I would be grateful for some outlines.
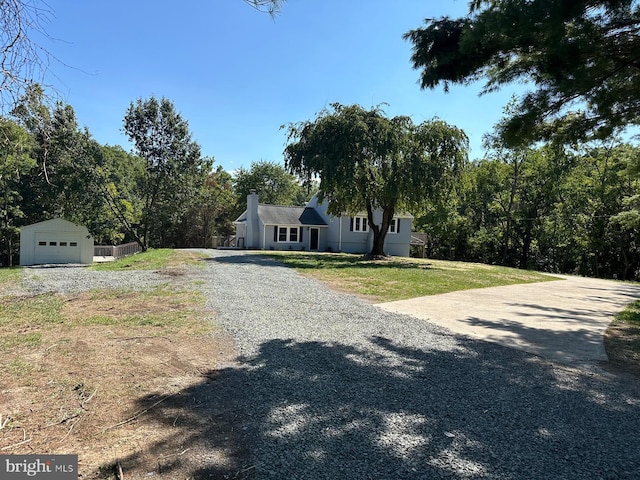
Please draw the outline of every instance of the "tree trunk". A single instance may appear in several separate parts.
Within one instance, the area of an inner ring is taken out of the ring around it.
[[[383,233],[381,229],[380,229],[377,235],[374,232],[373,245],[371,253],[371,256],[384,256],[384,243],[386,236],[386,232]]]
[[[523,237],[522,250],[521,254],[520,267],[522,269],[527,269],[531,247],[533,239],[532,237],[533,221],[531,218],[525,219],[525,231]]]
[[[367,211],[370,228],[373,233],[373,244],[370,256],[385,256],[384,248],[384,244],[388,230],[390,224],[394,214],[394,207],[382,207],[382,224],[380,225],[375,224],[373,220],[373,207],[371,204],[367,204]]]

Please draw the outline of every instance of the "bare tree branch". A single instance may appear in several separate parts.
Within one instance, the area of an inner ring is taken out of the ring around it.
[[[259,11],[268,13],[269,15],[274,16],[278,14],[280,10],[282,4],[286,0],[243,0],[254,8]]]
[[[50,20],[53,13],[49,6],[41,0],[0,0],[0,69],[2,77],[0,79],[0,111],[12,108],[17,99],[21,97],[27,87],[34,83],[44,83],[47,74],[51,63],[54,57],[48,50],[38,43],[38,38],[50,38],[44,27]]]

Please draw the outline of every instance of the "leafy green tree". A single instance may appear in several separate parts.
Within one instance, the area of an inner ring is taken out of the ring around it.
[[[296,177],[290,173],[281,165],[274,162],[261,161],[252,163],[249,169],[241,168],[234,173],[234,187],[239,213],[246,207],[246,199],[251,189],[255,190],[259,197],[259,200],[263,203],[277,205],[304,205],[311,196],[309,191],[303,187]]]
[[[640,123],[640,99],[640,3],[630,0],[473,0],[467,17],[452,19],[447,17],[425,20],[425,26],[408,32],[404,37],[413,43],[412,61],[415,68],[421,70],[421,87],[430,89],[442,84],[446,91],[450,84],[469,84],[479,79],[486,79],[483,92],[493,91],[508,83],[524,82],[535,88],[521,98],[519,111],[502,125],[501,136],[509,146],[528,144],[534,140],[561,135],[564,141],[589,138],[605,138],[618,129]]]
[[[93,232],[96,243],[106,245],[115,245],[125,242],[136,241],[137,235],[137,227],[141,214],[141,200],[137,191],[138,180],[143,176],[144,166],[142,159],[127,152],[120,146],[99,145],[94,141],[86,158],[91,160],[87,165],[86,177],[91,180],[92,190],[101,200],[101,206],[85,224]]]
[[[472,225],[469,237],[469,260],[479,261],[485,263],[499,263],[507,265],[513,265],[512,235],[513,213],[515,202],[515,191],[511,188],[517,184],[517,175],[520,163],[515,166],[498,158],[481,160],[473,164],[470,172],[472,187],[463,208]]]
[[[60,102],[50,106],[46,103],[43,90],[38,85],[32,85],[13,110],[12,114],[16,121],[28,131],[32,141],[32,153],[38,167],[23,177],[20,188],[24,199],[23,209],[30,222],[45,220],[58,216],[82,223],[93,216],[98,209],[100,200],[91,186],[92,156],[90,147],[92,140],[88,131],[79,129],[73,108]]]
[[[433,258],[453,259],[464,258],[467,254],[468,244],[467,240],[470,234],[471,222],[463,206],[467,204],[470,187],[469,183],[470,175],[467,167],[461,172],[460,181],[456,182],[448,193],[435,202],[428,202],[415,218],[413,224],[413,229],[426,234],[425,242],[426,256]]]
[[[176,236],[176,230],[183,215],[188,211],[198,192],[206,175],[211,170],[211,163],[201,157],[200,147],[191,137],[187,122],[176,111],[172,103],[165,98],[158,99],[151,97],[146,100],[139,99],[131,103],[124,118],[124,130],[134,145],[135,152],[144,162],[143,174],[139,180],[138,189],[142,204],[142,209],[136,239],[144,251],[150,246],[170,246],[170,240]]]
[[[29,223],[45,220],[58,216],[87,226],[98,241],[121,237],[121,228],[105,202],[105,185],[101,175],[105,168],[104,161],[100,147],[87,130],[79,129],[73,108],[60,102],[51,106],[46,103],[43,89],[33,84],[13,110],[14,117],[29,133],[32,140],[33,154],[38,166],[22,177],[20,191],[23,200],[23,210]]]
[[[183,218],[179,229],[180,235],[177,243],[183,246],[208,248],[212,246],[212,236],[229,236],[235,231],[232,223],[237,217],[236,197],[233,188],[233,177],[219,166],[216,170],[209,173],[206,177],[197,198],[191,208]]]
[[[329,199],[328,212],[335,215],[350,214],[366,211],[373,236],[372,256],[384,255],[384,241],[391,221],[396,211],[420,209],[428,201],[445,194],[452,179],[466,161],[468,141],[463,131],[440,120],[432,120],[415,126],[409,117],[387,118],[378,107],[368,111],[357,105],[347,106],[332,104],[331,109],[320,112],[315,119],[289,126],[289,143],[285,150],[286,167],[293,173],[307,180],[320,177],[319,197]],[[376,208],[382,211],[381,224],[374,222],[373,212]]]
[[[625,199],[639,193],[637,180],[629,176],[628,163],[629,158],[640,154],[639,149],[626,145],[590,147],[580,155],[563,189],[562,200],[558,207],[562,209],[564,215],[560,224],[560,230],[570,232],[564,254],[572,263],[569,267],[584,275],[600,277],[609,277],[616,276],[628,279],[636,268],[638,260],[637,249],[637,230],[621,227],[617,216],[625,210]]]
[[[24,216],[21,206],[22,197],[19,191],[19,185],[23,176],[35,167],[35,161],[30,157],[31,143],[28,133],[14,122],[4,118],[0,118],[0,237],[3,241],[6,258],[6,262],[0,262],[9,266],[13,266],[13,259],[16,242],[19,235],[19,230],[14,222]]]

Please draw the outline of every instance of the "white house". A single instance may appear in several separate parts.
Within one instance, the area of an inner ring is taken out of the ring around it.
[[[362,213],[353,217],[345,216],[332,216],[327,213],[328,202],[319,202],[316,195],[303,207],[280,206],[259,204],[257,195],[253,190],[247,197],[247,208],[234,223],[236,227],[236,245],[242,248],[272,250],[299,250],[345,252],[350,253],[369,253],[373,245],[373,234],[370,230],[366,213]],[[411,239],[411,227],[413,216],[406,214],[394,216],[385,240],[384,250],[386,254],[397,256],[409,256],[409,247]],[[381,223],[382,211],[374,211],[374,222]]]
[[[89,233],[86,227],[77,225],[61,218],[57,218],[22,227],[20,231],[20,265],[55,264],[91,264],[93,260],[94,239]]]

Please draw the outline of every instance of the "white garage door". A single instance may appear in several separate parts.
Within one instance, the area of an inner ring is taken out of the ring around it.
[[[80,263],[81,258],[80,243],[78,236],[71,233],[61,232],[43,232],[36,233],[35,244],[35,264]]]

